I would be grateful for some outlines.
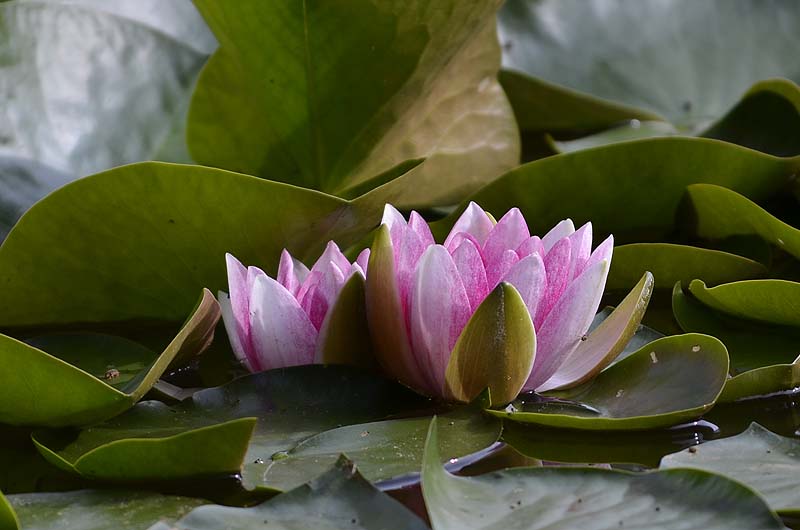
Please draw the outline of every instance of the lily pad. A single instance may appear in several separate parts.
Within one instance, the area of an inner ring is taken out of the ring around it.
[[[771,432],[754,422],[745,432],[733,437],[708,442],[696,447],[666,456],[661,463],[661,468],[694,468],[724,475],[741,482],[763,495],[772,508],[780,513],[795,516],[800,514],[800,440],[781,436]]]
[[[756,201],[763,200],[779,192],[800,167],[800,160],[777,158],[718,141],[695,138],[660,138],[618,144],[546,158],[525,164],[495,180],[470,198],[498,218],[512,207],[519,207],[529,223],[532,233],[544,233],[564,218],[571,218],[578,225],[591,220],[597,236],[613,232],[616,243],[658,241],[674,231],[676,215],[687,185],[702,182],[726,186]],[[437,226],[437,234],[442,235],[451,227],[467,203]]]
[[[433,530],[485,529],[502,527],[538,530],[564,530],[578,528],[589,530],[605,530],[612,528],[674,529],[677,521],[686,530],[732,529],[751,530],[783,529],[783,524],[756,493],[741,484],[721,476],[702,471],[680,469],[638,474],[592,468],[517,468],[489,473],[475,477],[456,477],[445,471],[439,462],[436,426],[432,424],[427,440],[422,480],[422,488]]]
[[[557,427],[592,430],[649,429],[680,424],[697,418],[712,407],[721,392],[728,373],[728,356],[724,345],[716,338],[698,334],[687,334],[662,338],[648,344],[640,350],[606,369],[589,382],[569,390],[550,392],[544,396],[524,395],[504,410],[488,410],[490,414],[511,420]]]
[[[776,325],[787,326],[800,329],[800,283],[773,279],[763,279],[728,283],[709,288],[700,280],[695,280],[690,283],[689,290],[693,296],[706,306],[738,318]]]
[[[395,204],[404,206],[419,199],[430,205],[457,201],[483,183],[516,165],[519,155],[519,139],[510,105],[496,79],[500,61],[493,14],[500,3],[495,0],[447,1],[434,11],[423,5],[399,3],[389,0],[360,0],[344,4],[242,1],[233,4],[196,0],[196,5],[222,44],[201,75],[191,103],[188,131],[190,151],[200,163],[337,193],[379,175],[407,159],[426,158],[426,162],[409,173],[414,183],[395,188]]]
[[[271,465],[304,439],[330,429],[382,419],[390,415],[429,406],[428,402],[395,383],[389,382],[371,373],[344,366],[309,365],[248,375],[222,386],[197,392],[189,399],[172,406],[154,402],[143,402],[124,414],[80,432],[68,431],[42,431],[35,434],[34,439],[45,456],[64,469],[99,479],[121,482],[139,479],[180,478],[202,474],[239,471],[244,456],[243,481],[248,486],[268,486],[261,478]],[[259,421],[252,436],[253,421]],[[201,447],[204,458],[197,457]]]
[[[345,454],[357,463],[360,471],[366,479],[373,483],[382,482],[387,486],[417,481],[421,467],[424,448],[424,442],[431,417],[426,416],[352,425],[327,431],[304,440],[265,467],[260,478],[249,472],[245,479],[245,486],[266,486],[283,490],[302,484],[336,462],[338,454]],[[440,452],[450,467],[462,468],[471,460],[470,456],[486,450],[499,439],[502,426],[500,421],[484,415],[469,406],[439,416],[440,426]]]
[[[139,530],[160,521],[172,523],[191,510],[208,502],[201,499],[167,496],[152,493],[125,491],[80,490],[60,493],[36,493],[20,494],[9,496],[10,503],[17,511],[22,527],[26,530],[105,530],[112,528],[119,530]]]
[[[90,174],[123,164],[161,157],[176,159],[163,149],[173,140],[174,129],[179,129],[195,79],[213,47],[213,40],[190,0],[171,1],[167,7],[155,2],[93,1],[89,0],[40,2],[20,0],[0,3],[0,13],[4,30],[0,39],[0,52],[4,58],[1,69],[0,96],[4,102],[0,154],[32,159],[74,176]],[[178,143],[178,158],[186,151],[185,140]]]
[[[559,89],[567,94],[553,100],[551,113],[578,97],[594,103],[593,115],[610,119],[605,124],[595,120],[592,126],[608,126],[627,118],[658,117],[689,133],[699,132],[724,116],[754,84],[765,79],[782,77],[800,81],[800,65],[794,55],[784,52],[797,46],[792,22],[800,21],[800,10],[792,3],[771,3],[768,8],[755,0],[732,2],[720,0],[689,4],[678,1],[644,0],[633,5],[605,0],[512,0],[505,5],[499,15],[499,36],[504,49],[503,67],[517,74],[517,83],[504,86],[511,94],[512,102],[542,97],[541,85],[548,82],[551,93]],[[526,109],[515,105],[516,115],[524,114],[523,124],[531,125]],[[587,124],[583,119],[573,129]],[[750,42],[762,43],[756,49]],[[547,130],[546,123],[538,129]]]
[[[7,528],[9,530],[17,530],[20,528],[18,519],[12,507],[4,495],[0,491],[0,524],[3,528]]]
[[[220,528],[280,530],[307,528],[330,530],[376,530],[381,529],[424,530],[428,527],[415,515],[397,501],[379,491],[360,475],[354,464],[345,457],[341,457],[330,470],[308,483],[252,508],[239,508],[210,505],[197,508],[173,525],[159,524],[150,530],[215,530]]]
[[[243,261],[274,272],[284,246],[298,258],[316,257],[328,239],[335,239],[345,248],[380,220],[380,210],[377,206],[373,216],[361,209],[359,217],[349,210],[345,201],[316,192],[215,169],[150,162],[126,166],[76,181],[45,198],[24,215],[0,248],[0,276],[5,302],[0,309],[0,327],[70,325],[82,322],[181,321],[194,305],[198,290],[207,287],[213,291],[228,290],[224,254],[229,251]]]
[[[749,235],[756,235],[800,260],[800,231],[776,218],[744,196],[735,191],[721,186],[696,184],[688,187],[687,196],[694,210],[695,216],[695,232],[699,237],[707,239],[722,239],[734,236]]]
[[[665,243],[637,243],[615,247],[614,254],[605,290],[611,291],[628,289],[646,271],[651,272],[655,279],[654,289],[672,289],[676,282],[681,282],[686,286],[692,279],[700,279],[709,285],[716,285],[733,281],[763,277],[766,273],[766,266],[747,258],[721,251],[690,246]]]
[[[800,356],[791,364],[776,364],[750,370],[733,377],[727,381],[718,402],[723,403],[732,402],[749,398],[769,396],[776,393],[800,389]]]
[[[0,358],[4,367],[0,381],[0,422],[16,425],[33,425],[53,427],[72,425],[85,425],[113,417],[131,407],[147,393],[174,359],[202,351],[211,342],[219,314],[219,306],[209,291],[204,290],[201,300],[178,334],[162,353],[134,376],[120,385],[109,384],[108,380],[117,378],[105,375],[102,379],[46,352],[7,336],[0,335]],[[136,349],[132,352],[128,342],[117,352],[120,356],[108,355],[104,359],[125,359],[133,355],[139,360],[143,359],[142,350]],[[87,366],[91,370],[97,368],[90,359]],[[113,344],[120,344],[116,339]]]

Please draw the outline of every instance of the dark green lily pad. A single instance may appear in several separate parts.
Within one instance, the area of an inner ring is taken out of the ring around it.
[[[718,401],[720,403],[726,403],[754,397],[763,397],[777,393],[795,390],[800,388],[800,356],[791,364],[776,364],[750,370],[740,374],[728,380]]]
[[[357,463],[360,471],[366,479],[374,483],[400,477],[415,482],[421,468],[425,437],[432,417],[426,416],[353,425],[327,431],[302,441],[286,453],[283,457],[263,466],[262,477],[255,476],[253,466],[248,468],[249,473],[245,477],[247,486],[267,486],[283,490],[299,485],[314,477],[337,460],[339,454],[345,454]],[[443,462],[460,467],[462,458],[479,452],[493,445],[500,438],[501,422],[469,407],[465,407],[439,416],[440,426],[440,452],[444,457]]]
[[[309,187],[336,194],[375,177],[407,159],[426,158],[426,162],[408,173],[409,182],[394,188],[394,203],[404,206],[421,201],[429,205],[457,202],[482,184],[514,166],[519,158],[519,138],[509,103],[495,78],[500,65],[493,15],[499,4],[496,0],[448,0],[433,12],[424,5],[395,3],[387,0],[356,0],[344,4],[244,1],[233,4],[196,0],[196,4],[221,43],[201,75],[190,108],[188,132],[190,151],[200,163]]]
[[[244,483],[251,486],[265,485],[261,479],[275,455],[276,462],[302,440],[330,429],[382,419],[390,415],[429,406],[429,402],[400,386],[371,373],[344,366],[309,365],[248,375],[220,387],[199,391],[190,398],[173,406],[152,402],[141,403],[124,414],[78,433],[71,431],[42,431],[34,435],[42,453],[62,468],[100,479],[122,482],[136,479],[196,476],[207,468],[231,472],[230,466],[239,459],[235,471],[239,471],[245,450],[243,473]],[[205,458],[195,457],[199,449],[185,449],[192,443],[202,444]],[[213,444],[230,444],[227,458],[223,460],[223,449]],[[254,417],[258,419],[256,430],[250,437]],[[235,436],[237,441],[226,441],[225,436]],[[237,423],[236,418],[249,418]]]
[[[235,528],[239,530],[263,529],[268,530],[316,529],[333,530],[377,530],[381,529],[422,530],[428,528],[419,518],[398,502],[377,489],[361,476],[353,463],[343,456],[336,462],[333,468],[307,484],[298,487],[250,509],[218,506],[204,506],[196,509],[173,525],[162,524],[155,526],[150,530],[216,530],[222,528]]]
[[[772,508],[782,514],[793,515],[800,515],[800,440],[781,436],[771,432],[754,422],[745,432],[733,437],[707,442],[691,450],[686,450],[666,456],[661,463],[661,468],[695,468],[725,475],[746,485],[763,495]]]
[[[19,521],[12,507],[4,495],[0,491],[0,524],[3,528],[7,528],[9,530],[19,530]]]
[[[766,274],[766,268],[761,264],[747,258],[721,251],[689,246],[664,243],[638,243],[615,247],[606,289],[611,291],[618,290],[626,290],[637,281],[646,270],[654,275],[656,289],[672,289],[676,282],[681,282],[686,286],[692,279],[701,279],[709,285],[716,285],[733,281],[762,277]]]
[[[141,530],[161,521],[172,523],[191,510],[208,502],[201,499],[166,496],[153,493],[126,491],[81,490],[61,493],[38,493],[20,494],[9,496],[10,503],[17,511],[22,527],[26,530],[106,530],[112,528],[119,530]]]
[[[687,197],[694,210],[695,218],[695,232],[699,237],[707,239],[723,239],[734,236],[756,235],[800,260],[800,231],[774,217],[749,199],[726,187],[706,184],[696,184],[687,187]]]
[[[697,418],[712,407],[721,392],[728,373],[728,356],[724,345],[716,338],[698,334],[687,334],[667,337],[651,342],[635,353],[611,366],[587,383],[569,390],[550,392],[544,396],[524,395],[504,410],[488,410],[491,414],[511,420],[557,427],[594,430],[648,429],[680,424]]]
[[[721,476],[702,471],[680,469],[638,474],[592,468],[517,468],[489,473],[475,477],[456,477],[444,470],[439,461],[436,427],[433,423],[428,436],[423,467],[422,490],[434,530],[447,530],[503,528],[524,528],[532,530],[571,530],[577,528],[592,530],[606,530],[610,528],[639,528],[671,530],[676,529],[676,521],[686,530],[730,529],[752,530],[783,529],[782,523],[759,496],[743,485]]]
[[[679,1],[644,0],[633,5],[602,0],[512,0],[505,5],[499,15],[499,35],[504,52],[503,67],[516,77],[514,83],[504,83],[522,126],[532,130],[554,130],[548,115],[562,113],[574,117],[569,108],[576,100],[592,110],[563,128],[572,130],[611,126],[630,118],[666,120],[681,132],[697,134],[728,114],[743,94],[749,99],[751,86],[765,79],[783,77],[800,81],[800,72],[796,58],[781,52],[797,47],[791,21],[800,21],[800,11],[794,4],[775,2],[767,6],[754,0],[727,2],[723,0],[685,4]],[[534,102],[547,96],[551,109],[537,124]],[[735,120],[726,118],[724,132],[735,139]],[[777,115],[761,101],[757,103],[771,115],[786,120],[786,113]],[[767,43],[754,52],[749,42]],[[789,103],[796,124],[798,111]],[[749,127],[759,127],[761,122],[747,122]],[[755,92],[764,92],[764,88],[754,87]],[[744,116],[747,109],[736,108]],[[763,57],[781,57],[773,61]]]
[[[709,288],[700,280],[693,280],[689,286],[690,293],[706,306],[734,317],[769,324],[800,328],[800,283],[782,280],[762,279],[729,283]]]
[[[661,240],[675,229],[675,218],[687,185],[702,182],[723,185],[757,201],[765,199],[780,191],[793,173],[800,169],[800,160],[781,159],[717,141],[695,138],[661,138],[619,144],[547,158],[525,164],[494,181],[469,198],[497,217],[512,207],[519,207],[525,216],[533,233],[543,234],[564,218],[572,218],[577,226],[591,220],[596,236],[613,233],[617,243],[652,241]],[[450,228],[460,213],[460,209],[436,227],[440,236]]]
[[[212,339],[216,324],[219,319],[219,308],[215,299],[208,290],[204,290],[201,300],[183,327],[160,356],[148,363],[135,375],[120,385],[108,384],[115,379],[113,372],[101,378],[46,352],[7,336],[0,335],[0,359],[5,367],[0,382],[0,422],[16,425],[29,425],[53,427],[90,424],[115,416],[131,407],[146,394],[174,359],[195,354],[205,349]],[[117,358],[111,351],[103,357],[103,364],[109,359],[129,359],[133,355],[140,363],[145,357],[144,353],[125,342]],[[87,369],[100,371],[94,361],[88,359]],[[88,345],[89,355],[97,343]],[[120,343],[118,338],[111,343],[115,347]],[[67,355],[67,361],[75,357],[74,353]]]

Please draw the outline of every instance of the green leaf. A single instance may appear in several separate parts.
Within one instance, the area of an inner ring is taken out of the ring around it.
[[[776,364],[790,363],[797,356],[797,345],[800,341],[800,332],[789,328],[763,325],[756,322],[735,318],[716,311],[702,304],[694,298],[684,293],[679,283],[673,291],[672,308],[676,319],[684,331],[709,334],[719,338],[728,347],[731,363],[731,373],[735,375],[743,372]]]
[[[655,279],[654,289],[672,289],[676,282],[681,282],[686,285],[693,279],[701,279],[711,286],[734,281],[761,277],[766,274],[766,268],[759,263],[737,255],[711,249],[664,243],[639,243],[615,247],[614,254],[605,290],[611,291],[626,289],[646,271],[651,271]]]
[[[75,176],[89,174],[123,164],[170,155],[163,149],[172,139],[174,129],[180,127],[195,79],[214,45],[213,38],[189,0],[172,1],[166,7],[160,1],[126,2],[120,0],[38,1],[20,0],[0,3],[3,31],[0,37],[0,51],[2,55],[0,95],[5,103],[5,116],[0,131],[3,140],[0,154],[30,158]]]
[[[577,386],[592,379],[616,359],[625,349],[639,329],[641,321],[646,311],[653,290],[654,280],[652,274],[646,271],[640,280],[620,304],[595,328],[590,332],[586,340],[581,342],[571,355],[566,358],[562,367],[540,390],[554,390]]]
[[[689,290],[700,302],[711,308],[738,318],[772,324],[800,328],[800,283],[771,279],[763,279],[728,283],[711,288],[706,287],[703,281],[695,280],[690,283]]]
[[[140,530],[160,521],[173,522],[194,508],[208,502],[201,499],[167,496],[152,493],[128,491],[120,491],[80,490],[76,491],[53,493],[33,493],[12,495],[8,498],[17,511],[24,530],[106,530],[112,528],[119,530]]]
[[[503,49],[503,68],[515,72],[519,79],[515,85],[505,85],[512,101],[542,97],[541,84],[548,83],[554,93],[560,87],[569,97],[555,98],[550,113],[555,113],[578,97],[590,101],[595,98],[594,115],[608,114],[608,122],[588,122],[596,126],[609,126],[626,118],[659,117],[690,133],[702,130],[725,115],[753,84],[767,78],[784,77],[799,81],[796,57],[782,52],[797,46],[792,23],[800,21],[800,10],[792,3],[780,3],[767,7],[755,0],[732,2],[721,0],[686,4],[679,1],[642,0],[633,6],[601,0],[513,0],[506,3],[499,16],[499,34]],[[585,127],[587,120],[579,120],[571,129]],[[765,43],[755,54],[751,42]],[[516,96],[513,91],[532,94]],[[536,120],[534,115],[521,123]],[[525,110],[515,106],[518,115]],[[632,47],[640,51],[630,54]]]
[[[353,463],[343,456],[335,464],[333,468],[310,482],[278,496],[260,505],[249,508],[239,508],[210,505],[197,508],[172,526],[162,524],[150,530],[215,530],[220,528],[285,530],[305,528],[316,528],[328,530],[350,529],[359,530],[397,529],[410,530],[423,530],[428,527],[415,515],[397,501],[378,490],[362,477]]]
[[[427,439],[422,479],[422,489],[433,530],[447,530],[503,528],[524,528],[532,530],[563,530],[579,528],[589,530],[605,530],[612,528],[674,529],[677,521],[685,530],[734,529],[780,529],[784,526],[762,499],[747,487],[724,477],[697,470],[671,470],[641,474],[590,468],[516,468],[473,477],[457,477],[446,472],[439,462],[436,422],[432,422]]]
[[[0,306],[0,327],[67,325],[83,322],[165,321],[174,322],[182,320],[195,303],[198,290],[207,287],[214,292],[228,289],[224,253],[232,253],[243,262],[274,273],[283,247],[302,259],[317,255],[329,239],[336,239],[343,247],[356,240],[380,220],[380,211],[352,213],[345,201],[316,192],[214,169],[152,162],[125,166],[76,181],[43,199],[23,217],[0,248],[0,282],[3,286],[4,305]]]
[[[119,389],[78,367],[45,352],[4,335],[0,335],[0,362],[4,367],[0,381],[0,422],[16,425],[35,425],[52,427],[89,424],[115,416],[131,407],[145,395],[174,360],[203,350],[211,341],[219,315],[219,307],[211,293],[204,289],[200,302],[177,335],[160,355]],[[131,356],[131,346],[126,343],[120,352],[120,361]],[[132,354],[142,360],[142,351],[137,349]],[[97,369],[94,362],[89,361],[87,368]],[[109,358],[118,358],[109,354]]]
[[[78,433],[71,431],[42,431],[33,433],[33,440],[41,454],[52,464],[66,471],[75,473],[90,479],[122,482],[164,481],[236,473],[240,471],[256,421],[256,418],[243,418],[217,424],[211,419],[200,421],[180,415],[180,409],[172,408],[155,401],[145,401],[119,416]]]
[[[424,441],[431,418],[426,415],[421,417],[388,420],[342,427],[318,434],[302,441],[286,453],[286,457],[273,461],[264,471],[257,484],[245,484],[266,486],[283,490],[296,486],[312,478],[336,461],[339,454],[345,454],[357,463],[359,469],[366,479],[374,483],[399,477],[403,484],[414,482],[421,469],[424,447]],[[474,455],[488,448],[499,439],[502,426],[499,420],[482,414],[471,407],[457,409],[440,416],[441,428],[440,450],[445,457],[442,461],[461,468],[470,460],[470,455]]]
[[[800,356],[792,364],[776,364],[750,370],[733,377],[727,381],[718,402],[726,403],[754,397],[764,397],[774,393],[792,390],[800,387]]]
[[[615,126],[606,130],[572,140],[566,140],[558,141],[551,138],[551,144],[556,152],[570,152],[627,141],[631,141],[649,138],[674,136],[680,134],[671,123],[660,121],[643,121],[632,119],[624,124]]]
[[[7,528],[9,530],[20,530],[20,525],[16,513],[4,495],[0,491],[0,524],[3,528]]]
[[[369,369],[377,368],[376,360],[371,350],[370,339],[365,306],[365,278],[357,273],[351,276],[342,288],[336,300],[335,304],[331,307],[320,331],[320,336],[325,338],[319,353],[320,361],[326,364],[348,364]]]
[[[536,349],[536,336],[530,314],[518,291],[510,284],[501,282],[477,308],[465,326],[454,347],[447,365],[445,383],[448,393],[460,402],[471,402],[484,390],[489,389],[490,404],[495,406],[507,404],[517,396],[528,379],[534,361]]]
[[[593,430],[646,429],[669,426],[695,419],[711,408],[722,390],[728,371],[728,357],[724,345],[714,337],[697,334],[688,334],[667,337],[651,342],[635,353],[608,368],[592,380],[580,386],[564,391],[550,392],[543,398],[523,396],[504,410],[488,410],[490,414],[510,420],[558,427]]]
[[[664,468],[685,467],[700,469],[727,476],[748,486],[762,495],[773,509],[784,515],[800,515],[800,441],[773,433],[756,423],[752,423],[746,431],[733,437],[707,442],[698,447],[665,456],[660,466]]]
[[[757,235],[800,260],[800,231],[774,217],[747,198],[733,190],[718,186],[697,184],[687,187],[687,197],[694,209],[695,217],[695,232],[699,237],[709,239],[722,239],[734,236],[749,235]]]
[[[650,241],[662,239],[676,228],[676,214],[687,185],[700,182],[724,185],[755,200],[763,200],[779,192],[800,165],[800,160],[780,159],[717,141],[693,138],[661,138],[624,143],[546,158],[525,164],[495,180],[470,198],[498,218],[512,207],[519,207],[526,218],[533,233],[543,234],[562,219],[569,217],[578,225],[591,220],[598,235],[613,233],[617,243]],[[436,225],[439,236],[451,227],[466,204],[461,207],[443,222]]]
[[[519,155],[519,141],[510,106],[496,79],[500,56],[493,15],[498,6],[497,0],[446,1],[439,10],[428,10],[427,5],[381,0],[356,0],[345,4],[243,1],[232,4],[200,0],[195,3],[222,44],[202,73],[191,103],[188,132],[190,151],[201,163],[336,193],[364,182],[411,158],[427,158],[425,163],[407,174],[394,202],[398,204],[456,202],[484,182],[516,165]]]

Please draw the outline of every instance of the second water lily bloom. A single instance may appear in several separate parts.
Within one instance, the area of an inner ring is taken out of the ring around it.
[[[407,222],[390,204],[385,209],[382,224],[372,249],[367,280],[367,312],[378,358],[387,371],[406,385],[431,396],[463,400],[474,398],[484,385],[503,394],[499,399],[510,400],[521,390],[543,390],[553,386],[550,382],[585,338],[603,294],[613,250],[613,237],[607,238],[592,252],[592,227],[589,222],[576,230],[571,220],[563,220],[542,237],[532,236],[522,214],[515,207],[497,221],[472,202],[455,224],[443,244],[436,244],[427,223],[414,211]]]
[[[257,267],[245,267],[232,255],[226,253],[229,293],[220,292],[218,297],[221,307],[224,324],[234,353],[248,370],[255,372],[277,368],[321,362],[331,330],[331,323],[341,294],[346,285],[363,283],[370,250],[363,251],[352,264],[334,242],[330,242],[324,252],[310,270],[286,251],[282,251],[277,276],[275,280]],[[355,319],[352,308],[347,307],[345,319]],[[360,304],[364,287],[355,290]]]

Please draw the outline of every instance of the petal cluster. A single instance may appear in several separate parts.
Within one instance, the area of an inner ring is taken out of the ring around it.
[[[613,238],[609,237],[592,252],[592,227],[589,222],[576,230],[571,220],[563,220],[542,237],[532,236],[520,211],[513,208],[497,222],[472,202],[458,220],[442,245],[435,243],[427,223],[414,211],[407,221],[390,205],[386,206],[382,223],[388,230],[391,259],[380,259],[374,247],[367,284],[367,310],[378,356],[385,368],[404,383],[428,395],[447,397],[445,375],[452,351],[468,321],[491,292],[502,282],[514,286],[523,300],[536,336],[535,356],[524,390],[542,390],[580,343],[595,316],[604,289],[613,247]],[[391,325],[401,328],[401,333],[385,333]]]
[[[327,323],[343,287],[355,273],[364,278],[370,250],[363,251],[354,263],[350,263],[334,242],[330,242],[323,253],[310,270],[286,250],[282,252],[277,275],[274,279],[257,267],[246,267],[230,254],[226,255],[229,289],[229,294],[220,291],[219,296],[223,319],[235,356],[252,372],[284,367],[320,362],[320,353],[326,338]]]

